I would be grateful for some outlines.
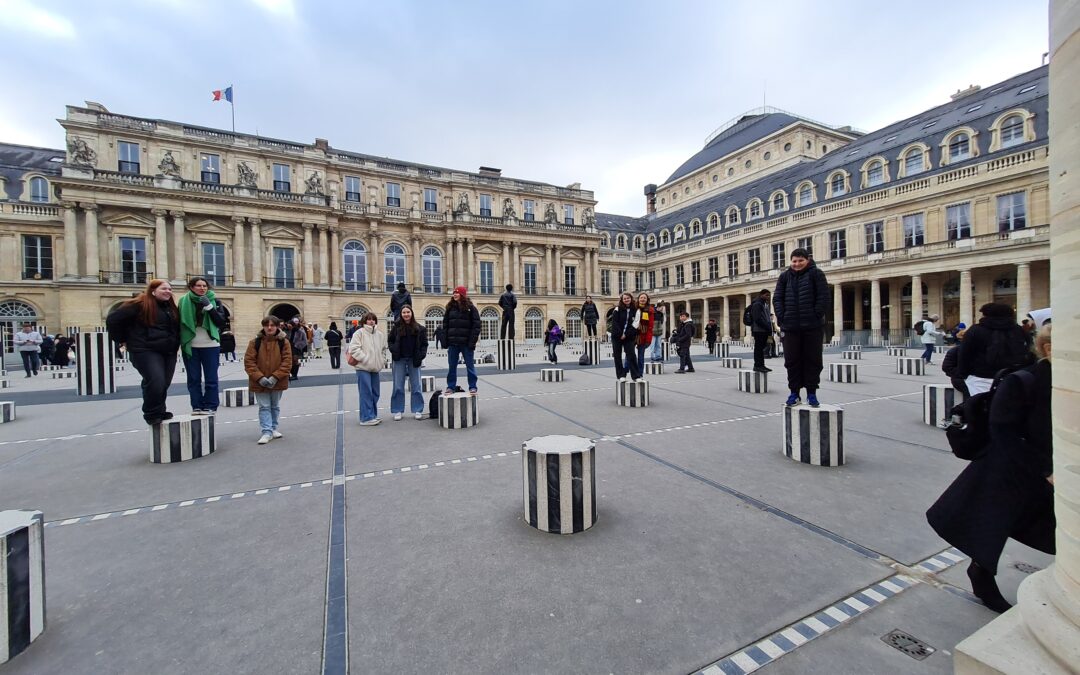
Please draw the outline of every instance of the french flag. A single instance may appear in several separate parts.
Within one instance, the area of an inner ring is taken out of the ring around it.
[[[216,90],[212,91],[213,101],[219,101],[223,100],[233,103],[233,96],[232,85],[222,90]]]

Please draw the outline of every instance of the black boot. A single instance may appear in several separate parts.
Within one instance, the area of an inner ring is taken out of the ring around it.
[[[973,593],[990,609],[998,613],[1003,613],[1009,610],[1012,606],[1001,594],[994,577],[988,570],[979,566],[976,562],[972,561],[967,570],[967,574],[971,582]]]

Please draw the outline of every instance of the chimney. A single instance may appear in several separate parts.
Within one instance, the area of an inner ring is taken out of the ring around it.
[[[316,149],[328,152],[329,148],[329,143],[327,139],[315,138],[315,145]]]
[[[981,87],[978,85],[971,84],[968,88],[958,91],[950,97],[952,101],[956,101],[970,95],[975,93],[981,90]]]
[[[648,214],[654,214],[656,211],[656,194],[657,186],[654,184],[649,184],[644,187],[644,194],[646,197],[646,206]]]
[[[481,166],[479,169],[479,173],[481,176],[485,176],[498,178],[501,177],[501,169],[489,167]]]

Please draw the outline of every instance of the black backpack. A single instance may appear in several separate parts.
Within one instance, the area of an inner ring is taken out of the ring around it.
[[[753,326],[753,321],[751,312],[752,310],[752,304],[746,307],[744,311],[742,320],[744,325],[749,326]]]
[[[438,390],[433,393],[429,400],[429,419],[438,419],[439,413],[438,399],[442,394],[444,390]],[[455,393],[460,393],[464,391],[460,386],[455,386]]]
[[[1007,376],[1014,373],[1019,377],[1025,391],[1024,401],[1029,400],[1034,381],[1034,375],[1025,369],[1002,369],[995,377],[989,391],[977,394],[955,406],[950,412],[952,422],[946,429],[946,436],[953,454],[958,458],[970,461],[980,458],[986,451],[990,441],[989,425],[992,402],[1002,380]]]
[[[578,362],[579,366],[587,366],[591,365],[591,359],[589,353],[583,353],[580,358]]]
[[[913,326],[913,330],[917,335],[922,336],[925,332],[924,321],[921,320],[916,322]]]

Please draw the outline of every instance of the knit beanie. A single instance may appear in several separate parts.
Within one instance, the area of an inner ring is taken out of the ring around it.
[[[462,298],[466,297],[467,293],[466,287],[464,285],[455,287],[454,292],[458,293]]]

